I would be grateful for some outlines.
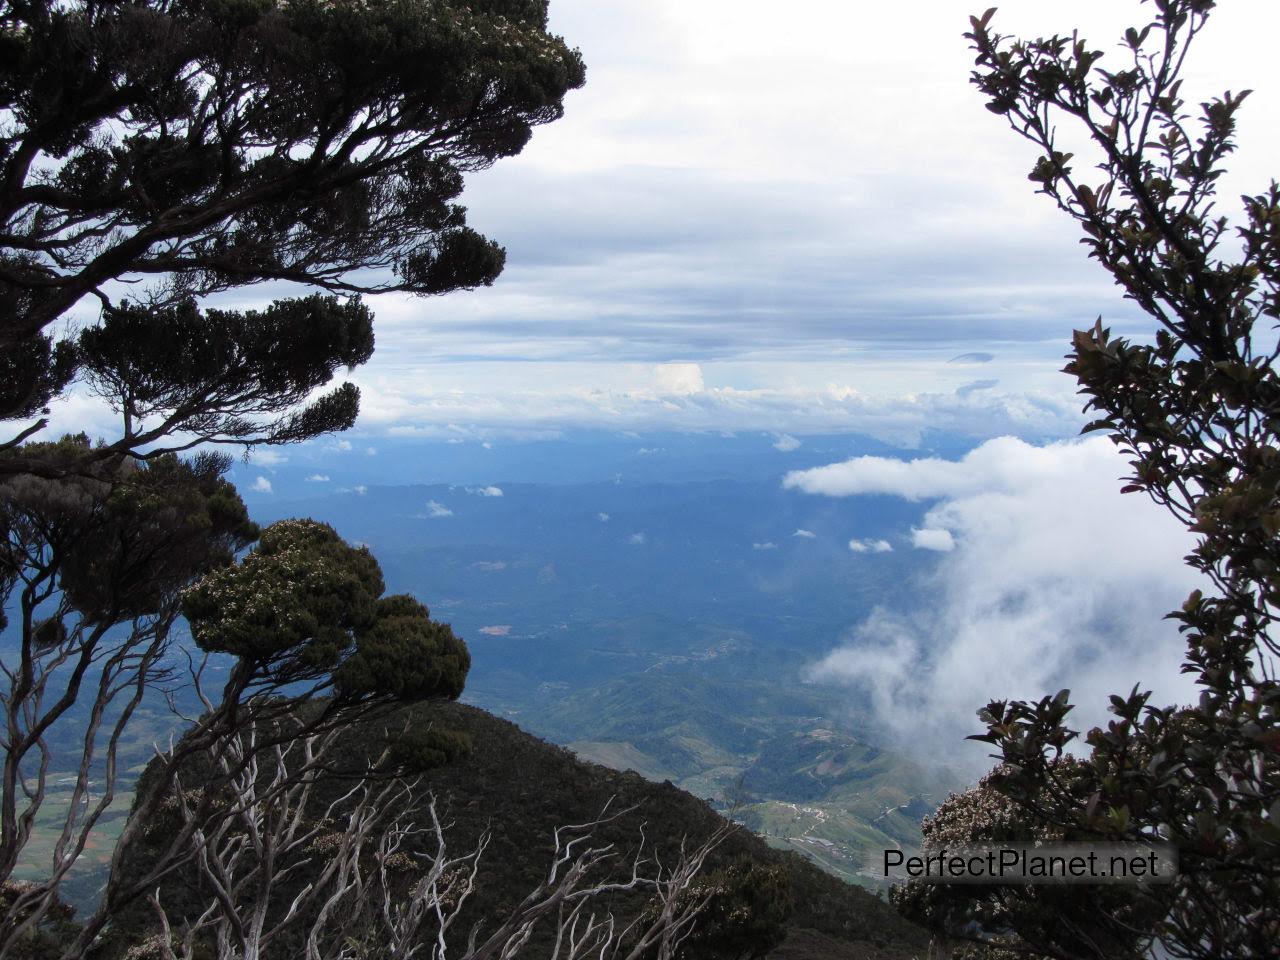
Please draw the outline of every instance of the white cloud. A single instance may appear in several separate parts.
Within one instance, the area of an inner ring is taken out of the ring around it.
[[[646,543],[647,539],[646,533],[642,532],[636,532],[629,537],[627,543],[634,545],[642,545]]]
[[[288,461],[288,456],[277,450],[269,448],[257,447],[248,456],[249,462],[257,466],[268,467],[280,466]]]
[[[803,528],[799,528],[791,535],[794,537],[809,539],[816,538],[816,534],[809,530]]]
[[[330,477],[325,474],[316,473],[307,477],[305,481],[317,483],[330,481]]]
[[[271,482],[265,476],[258,475],[251,486],[252,491],[264,493],[273,493],[273,488]]]
[[[780,434],[773,444],[773,447],[780,452],[791,452],[797,449],[801,446],[801,441],[794,437],[788,434]]]
[[[469,487],[465,489],[467,493],[484,497],[490,497],[495,498],[504,496],[503,490],[496,486],[484,486],[480,487]]]
[[[374,447],[370,446],[365,449],[366,456],[373,456],[377,455],[378,450]]]
[[[364,485],[357,485],[352,488],[352,492],[356,493],[357,495],[362,496],[366,495],[368,487]]]
[[[401,365],[382,371],[375,360],[352,377],[362,390],[361,428],[368,432],[489,441],[504,437],[555,436],[565,430],[588,429],[645,435],[662,431],[767,433],[779,438],[835,433],[860,433],[898,445],[915,446],[926,433],[961,433],[981,440],[1006,434],[1051,438],[1075,436],[1084,421],[1072,383],[1058,372],[1063,348],[1059,342],[1008,345],[990,366],[1001,382],[998,388],[959,395],[955,391],[972,378],[963,366],[947,362],[956,352],[954,343],[864,348],[833,338],[820,360],[794,355],[785,343],[740,359],[708,360],[697,366],[713,381],[695,392],[669,392],[656,385],[652,365],[609,360],[508,363],[487,360],[425,361],[410,374]],[[651,449],[658,445],[643,439],[636,446]]]
[[[601,522],[608,522],[610,519],[610,514],[606,512],[599,512],[597,515],[597,519]]]
[[[1155,691],[1155,703],[1188,702],[1195,688],[1180,671],[1184,646],[1175,626],[1162,618],[1200,584],[1182,560],[1194,541],[1174,519],[1145,499],[1118,493],[1126,464],[1108,440],[1100,438],[1035,448],[1019,441],[992,441],[947,469],[935,461],[862,463],[830,487],[843,493],[853,481],[868,492],[940,497],[914,535],[947,533],[953,545],[918,594],[931,602],[906,609],[881,609],[851,630],[844,643],[813,668],[814,676],[865,690],[880,718],[909,744],[935,744],[942,755],[953,754],[966,734],[979,732],[974,712],[991,698],[1034,698],[1070,687],[1079,729],[1106,721],[1107,695],[1126,692],[1135,682]],[[973,747],[968,760],[975,770],[988,764],[983,747]]]
[[[1061,455],[1058,447],[1035,447],[1013,437],[1005,436],[983,443],[959,461],[925,458],[907,461],[873,456],[858,457],[840,463],[787,473],[783,486],[806,492],[838,497],[868,494],[888,494],[914,501],[947,497],[960,497],[985,492],[1009,492],[1025,484],[1050,478],[1058,468]],[[1118,477],[1122,469],[1121,465],[1115,469]]]
[[[768,540],[767,542],[754,542],[752,545],[752,549],[758,551],[762,551],[777,550],[777,544]]]
[[[955,549],[955,540],[950,530],[938,528],[913,528],[911,532],[912,543],[914,548],[938,552],[949,552]]]
[[[851,551],[857,553],[883,553],[892,552],[893,548],[887,540],[867,538],[869,539],[852,539],[848,542],[848,546]]]
[[[468,177],[467,202],[473,219],[510,251],[501,284],[430,300],[392,293],[377,299],[379,350],[354,378],[363,387],[361,429],[440,428],[477,424],[514,430],[571,424],[611,429],[737,430],[801,435],[840,429],[908,443],[928,430],[1068,436],[1080,423],[1070,390],[1025,383],[1020,370],[1054,378],[1071,325],[1102,312],[1119,332],[1150,331],[1137,308],[1121,299],[1104,270],[1079,255],[1078,229],[1026,183],[1030,154],[966,81],[973,59],[962,37],[968,11],[950,0],[873,5],[804,0],[781,22],[764,4],[727,0],[656,0],[646,3],[557,0],[551,6],[552,28],[590,53],[591,82],[571,96],[566,119],[539,129],[520,157]],[[1220,4],[1192,57],[1187,101],[1246,86],[1257,90],[1241,112],[1238,147],[1220,191],[1224,213],[1268,181],[1276,151],[1280,61],[1269,47],[1280,30],[1280,3]],[[1133,5],[1084,0],[1060,18],[1041,0],[1005,0],[995,28],[1034,36],[1075,27],[1111,60]],[[53,429],[119,430],[118,419],[80,395],[56,409]],[[982,362],[982,376],[1000,387],[955,393],[973,385],[973,363]],[[561,371],[576,365],[581,381],[562,388]]]
[[[703,371],[698,363],[669,363],[660,365],[654,368],[653,377],[657,390],[661,394],[669,394],[679,396],[687,396],[700,393],[704,390]]]
[[[343,439],[335,441],[333,445],[335,449],[345,452],[352,451],[353,447],[350,441]]]
[[[453,516],[453,511],[443,504],[435,500],[429,500],[426,504],[427,513],[419,516],[426,519],[444,518]]]

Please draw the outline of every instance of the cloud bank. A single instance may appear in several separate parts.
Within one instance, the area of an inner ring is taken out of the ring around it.
[[[850,685],[865,693],[881,721],[910,745],[930,744],[951,762],[960,751],[975,772],[989,765],[983,745],[962,745],[962,737],[980,730],[974,711],[994,698],[1033,698],[1068,687],[1077,706],[1073,719],[1080,730],[1106,720],[1107,695],[1126,692],[1135,682],[1155,691],[1157,703],[1187,702],[1195,696],[1191,682],[1180,673],[1183,645],[1175,627],[1162,618],[1201,583],[1182,561],[1194,540],[1175,520],[1147,500],[1117,492],[1126,464],[1103,437],[1038,447],[1008,438],[985,443],[959,462],[923,459],[907,462],[867,457],[788,475],[787,486],[824,495],[889,494],[917,500],[936,500],[912,538],[916,546],[942,551],[937,568],[921,586],[920,603],[909,609],[879,609],[849,632],[843,643],[812,668],[814,679]]]
[[[475,389],[494,375],[488,364],[432,369],[412,379],[384,379],[359,371],[354,378],[366,399],[360,421],[365,430],[444,438],[461,429],[523,434],[551,429],[589,428],[642,433],[649,431],[742,431],[774,433],[774,447],[784,454],[799,449],[804,434],[858,433],[903,446],[915,446],[928,431],[946,432],[983,439],[1003,434],[1054,439],[1075,435],[1083,423],[1079,401],[1065,377],[1013,377],[1007,388],[956,393],[966,380],[962,374],[947,375],[945,361],[924,369],[886,359],[883,363],[845,362],[809,369],[807,365],[702,364],[616,365],[530,364],[487,391]],[[912,380],[926,389],[903,389]],[[637,452],[655,453],[643,446]]]

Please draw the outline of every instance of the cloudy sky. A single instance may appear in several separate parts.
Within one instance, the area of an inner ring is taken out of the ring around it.
[[[493,289],[430,300],[380,298],[377,357],[356,377],[366,392],[364,429],[433,431],[451,422],[520,428],[541,425],[864,431],[911,444],[923,422],[984,435],[1063,436],[1078,424],[1072,384],[1057,373],[1070,331],[1102,313],[1115,327],[1140,333],[1149,327],[1084,255],[1075,230],[1025,178],[1034,156],[966,83],[972,60],[962,36],[971,6],[951,0],[870,5],[831,0],[795,0],[785,11],[757,0],[551,0],[553,27],[585,52],[589,84],[567,98],[565,119],[539,130],[524,153],[474,178],[465,196],[475,225],[508,246],[508,270]],[[1194,59],[1189,101],[1229,88],[1254,87],[1225,196],[1263,187],[1273,171],[1280,68],[1268,45],[1280,29],[1280,6],[1265,0],[1239,0],[1217,11]],[[1022,35],[1079,29],[1118,59],[1114,39],[1147,8],[1134,2],[1014,0],[1001,6],[996,25]]]
[[[1115,328],[1139,335],[1150,328],[1083,253],[1076,230],[1025,179],[1035,154],[993,115],[967,81],[973,61],[962,35],[980,4],[929,0],[870,5],[837,0],[794,0],[784,10],[757,0],[551,0],[552,28],[582,50],[589,67],[587,87],[568,96],[564,119],[538,130],[525,152],[473,177],[464,196],[473,224],[508,248],[508,269],[493,288],[427,300],[389,295],[374,299],[378,351],[354,378],[365,391],[360,432],[435,435],[463,430],[530,435],[574,427],[867,433],[909,448],[928,427],[984,438],[1008,434],[1043,440],[1072,435],[1081,423],[1072,383],[1058,372],[1071,330],[1103,314]],[[1193,58],[1186,93],[1190,102],[1229,88],[1254,87],[1224,197],[1265,186],[1280,142],[1272,121],[1280,104],[1280,64],[1270,47],[1280,28],[1280,3],[1236,0],[1217,11]],[[1075,28],[1119,60],[1115,38],[1150,9],[1134,0],[1009,0],[994,21],[1005,32],[1036,36]],[[64,405],[58,426],[97,425],[103,412],[81,396]],[[260,306],[270,292],[256,287],[227,300]]]
[[[930,598],[909,609],[882,609],[838,638],[813,677],[867,688],[886,722],[943,747],[950,760],[974,725],[975,694],[1034,697],[1070,685],[1084,726],[1104,719],[1105,696],[1141,679],[1162,703],[1189,699],[1177,632],[1162,618],[1195,585],[1181,558],[1190,545],[1186,532],[1141,498],[1117,493],[1123,464],[1105,439],[1063,443],[1081,424],[1074,383],[1059,372],[1070,332],[1102,314],[1111,326],[1140,337],[1152,328],[1085,256],[1077,230],[1025,179],[1035,153],[992,115],[967,81],[973,60],[961,35],[981,5],[942,0],[866,4],[837,0],[794,0],[784,8],[754,0],[552,0],[553,27],[585,52],[588,86],[568,98],[565,119],[538,131],[526,152],[473,179],[465,196],[473,224],[508,247],[507,272],[492,289],[431,300],[378,299],[377,355],[356,377],[366,396],[361,430],[372,435],[515,434],[571,428],[761,430],[787,437],[780,461],[809,433],[864,432],[903,446],[902,459],[867,458],[788,475],[788,487],[819,498],[893,494],[932,505],[909,545],[940,558]],[[1194,55],[1184,93],[1192,104],[1229,88],[1252,87],[1221,209],[1231,215],[1239,193],[1260,191],[1277,171],[1280,59],[1273,55],[1280,5],[1269,0],[1235,0],[1216,12]],[[1126,0],[1008,0],[997,15],[997,29],[1027,36],[1079,30],[1118,61],[1117,38],[1151,8]],[[909,450],[930,428],[987,441],[959,463],[912,459]],[[872,557],[890,544],[868,539],[849,546]],[[967,761],[981,770],[985,749],[974,746]]]

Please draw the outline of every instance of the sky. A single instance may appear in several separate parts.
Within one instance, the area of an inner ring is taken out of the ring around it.
[[[975,8],[950,0],[876,4],[799,0],[781,9],[755,0],[551,0],[552,28],[581,48],[588,64],[588,85],[567,97],[565,118],[539,130],[523,154],[474,177],[464,197],[473,224],[508,247],[508,270],[493,288],[428,300],[378,299],[378,354],[355,378],[366,392],[364,429],[433,432],[451,424],[494,430],[555,426],[864,432],[908,446],[919,441],[921,422],[984,436],[1067,436],[1080,425],[1073,384],[1059,372],[1071,330],[1102,316],[1116,328],[1140,335],[1151,328],[1079,246],[1077,229],[1025,179],[1035,153],[987,109],[967,78],[973,62],[962,35]],[[1238,0],[1216,12],[1190,66],[1189,98],[1253,86],[1224,197],[1264,187],[1273,171],[1280,70],[1269,40],[1280,33],[1280,4]],[[1114,0],[1061,3],[1015,0],[1000,7],[996,27],[1027,35],[1079,29],[1118,59],[1115,40],[1146,6]]]
[[[507,246],[508,266],[494,287],[428,299],[389,294],[369,300],[377,316],[375,358],[352,376],[364,392],[359,434],[533,436],[573,428],[864,433],[910,449],[930,429],[986,438],[1010,434],[1043,441],[1072,435],[1082,423],[1073,383],[1059,372],[1071,330],[1102,316],[1117,329],[1140,336],[1151,327],[1086,256],[1073,225],[1025,179],[1035,153],[988,110],[967,79],[973,62],[962,35],[977,7],[951,0],[861,4],[838,0],[795,0],[783,10],[756,0],[551,0],[552,29],[584,52],[588,85],[566,97],[564,118],[539,129],[524,152],[470,178],[464,197],[473,226]],[[1253,87],[1223,197],[1265,186],[1280,137],[1272,122],[1280,106],[1280,62],[1269,47],[1280,30],[1280,3],[1235,0],[1217,11],[1191,59],[1189,101],[1229,88]],[[1009,33],[1039,35],[1076,28],[1117,59],[1119,34],[1151,8],[1126,0],[1012,0],[1001,7],[994,24]],[[59,425],[96,425],[102,412],[81,396],[60,409]],[[252,287],[222,301],[258,307],[271,291]]]

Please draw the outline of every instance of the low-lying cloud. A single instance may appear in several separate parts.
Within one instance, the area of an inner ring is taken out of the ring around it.
[[[913,528],[911,532],[912,545],[918,549],[940,552],[951,552],[955,547],[955,541],[950,530],[941,528]]]
[[[857,553],[885,553],[892,552],[893,548],[891,544],[886,540],[882,539],[869,539],[852,539],[848,542],[848,546],[851,551]]]
[[[1170,516],[1141,496],[1118,493],[1126,465],[1109,440],[1098,438],[1039,447],[1008,438],[985,443],[959,462],[924,459],[907,462],[869,456],[787,476],[787,486],[829,496],[894,495],[914,500],[937,500],[912,536],[914,546],[942,550],[936,570],[920,585],[919,602],[908,608],[881,608],[848,632],[844,642],[811,669],[814,678],[863,690],[879,719],[911,745],[933,744],[953,762],[963,737],[981,729],[973,713],[993,698],[1033,698],[1070,687],[1079,730],[1105,721],[1108,694],[1125,692],[1136,683],[1154,691],[1156,703],[1184,703],[1194,698],[1193,685],[1180,671],[1184,645],[1174,625],[1163,617],[1201,583],[1181,559],[1193,545],[1192,537]],[[968,762],[974,771],[989,765],[983,746],[972,745]]]

